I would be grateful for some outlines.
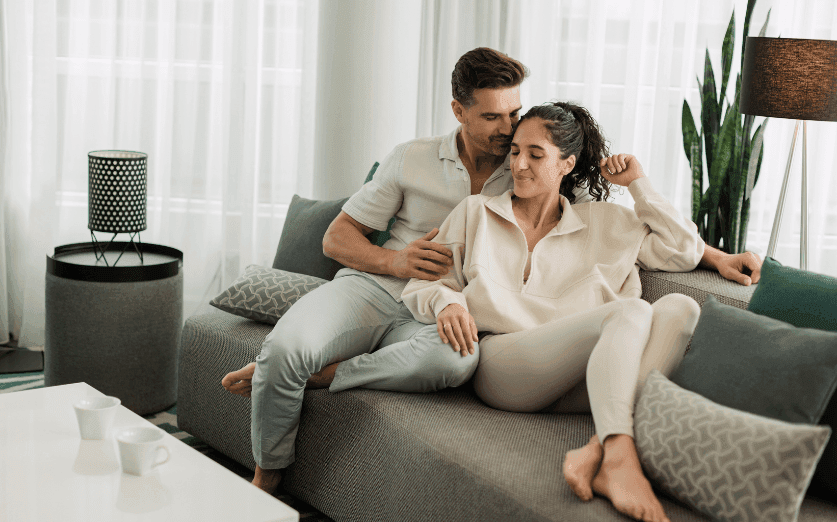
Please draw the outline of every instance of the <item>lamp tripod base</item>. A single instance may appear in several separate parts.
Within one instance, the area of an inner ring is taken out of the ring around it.
[[[807,252],[808,246],[807,233],[807,127],[805,120],[797,120],[793,136],[776,212],[766,255],[773,258],[781,225],[783,210],[794,150],[800,124],[801,122],[803,128],[802,151],[801,209],[800,238],[800,269],[807,270]]]
[[[141,242],[140,231],[128,233],[130,237],[129,241],[125,243],[116,260],[110,265],[106,257],[105,253],[114,241],[118,233],[114,233],[112,238],[106,243],[100,242],[96,237],[92,229],[90,232],[97,262],[103,260],[106,266],[116,266],[124,253],[132,246],[139,258],[142,265],[144,262],[142,248],[140,248]]]

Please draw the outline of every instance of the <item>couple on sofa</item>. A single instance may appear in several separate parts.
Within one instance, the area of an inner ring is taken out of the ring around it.
[[[633,440],[633,409],[636,390],[653,368],[669,375],[681,360],[699,316],[699,305],[684,295],[669,295],[651,305],[641,300],[641,287],[636,265],[653,270],[690,271],[699,263],[743,284],[757,283],[761,262],[754,254],[728,255],[704,245],[693,223],[683,218],[653,188],[635,157],[623,154],[611,155],[595,121],[583,107],[563,102],[539,105],[520,117],[519,87],[528,72],[521,63],[486,47],[463,54],[452,73],[453,110],[461,126],[446,136],[413,140],[394,148],[369,182],[347,202],[324,236],[324,253],[348,267],[291,306],[267,337],[255,362],[225,376],[221,384],[230,392],[252,397],[251,436],[257,468],[253,483],[270,493],[278,487],[282,469],[291,464],[305,387],[328,387],[333,392],[355,387],[423,393],[463,384],[473,376],[476,393],[490,406],[511,411],[591,411],[597,431],[588,444],[565,455],[564,474],[571,489],[584,501],[595,492],[610,499],[618,510],[639,520],[668,520],[641,468]],[[626,186],[636,201],[635,211],[606,201],[612,185]],[[380,249],[365,237],[374,230],[384,230],[394,215],[389,241]]]

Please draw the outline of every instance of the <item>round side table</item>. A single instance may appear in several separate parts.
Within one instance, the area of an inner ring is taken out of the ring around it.
[[[105,394],[118,397],[126,408],[140,415],[166,410],[177,401],[177,362],[183,319],[183,297],[182,252],[171,247],[137,242],[143,258],[126,242],[107,243],[80,243],[56,247],[53,256],[47,256],[45,299],[45,335],[44,358],[45,386],[51,386],[84,381]]]

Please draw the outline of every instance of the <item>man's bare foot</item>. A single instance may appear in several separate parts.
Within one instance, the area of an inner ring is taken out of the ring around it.
[[[258,487],[269,494],[274,495],[276,492],[281,481],[281,469],[267,469],[267,470],[260,468],[257,464],[255,471],[255,475],[252,484]]]
[[[313,389],[328,388],[333,381],[339,361],[326,366],[319,372],[312,374],[306,384],[306,388]]]
[[[609,498],[617,510],[638,520],[649,522],[670,522],[666,515],[649,482],[643,473],[632,437],[623,434],[608,436],[604,446],[604,456],[599,470],[592,482],[592,488],[598,494]]]
[[[221,383],[224,388],[231,393],[241,395],[247,397],[251,397],[252,385],[252,379],[255,371],[256,363],[252,362],[238,370],[229,373],[222,379]]]
[[[604,455],[604,450],[600,443],[597,435],[593,435],[588,443],[584,447],[569,451],[566,455],[563,468],[565,479],[575,494],[583,501],[589,501],[593,498],[592,483],[594,477],[598,471]]]

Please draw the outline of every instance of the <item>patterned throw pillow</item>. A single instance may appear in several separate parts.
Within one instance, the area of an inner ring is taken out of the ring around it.
[[[726,521],[795,521],[815,468],[831,433],[830,427],[787,423],[722,406],[674,384],[655,369],[647,379],[635,409],[635,439],[641,463],[649,479],[670,495],[715,519]]]
[[[210,304],[224,311],[260,322],[276,324],[279,319],[299,298],[328,281],[315,277],[251,264],[246,269],[244,274],[234,281],[232,285],[212,300]]]

